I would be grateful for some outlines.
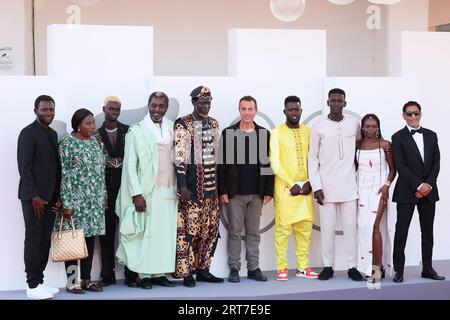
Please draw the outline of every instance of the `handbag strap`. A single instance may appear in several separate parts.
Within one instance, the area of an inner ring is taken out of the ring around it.
[[[59,241],[62,237],[61,232],[62,232],[62,228],[64,219],[64,215],[62,213],[59,228],[58,235],[58,239]],[[76,230],[75,228],[74,221],[72,216],[70,216],[71,223],[72,229],[72,234],[73,238],[76,238],[77,236]]]

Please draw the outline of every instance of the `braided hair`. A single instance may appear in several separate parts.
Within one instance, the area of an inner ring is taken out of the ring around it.
[[[361,126],[360,130],[361,134],[361,139],[365,139],[365,135],[363,129],[364,124],[367,120],[371,119],[375,120],[378,126],[378,130],[376,134],[376,138],[378,139],[378,147],[380,163],[379,168],[380,166],[380,182],[381,180],[382,175],[381,160],[381,141],[383,138],[381,132],[380,121],[378,117],[374,114],[367,114],[362,118],[361,122]],[[359,158],[361,150],[359,150],[357,160],[358,166],[359,164]],[[359,175],[359,169],[358,171],[358,177]]]

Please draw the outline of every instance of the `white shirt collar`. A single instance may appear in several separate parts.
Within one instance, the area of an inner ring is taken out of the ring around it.
[[[416,130],[421,129],[421,126],[420,126],[417,128],[410,127],[409,125],[406,125],[410,133],[412,130]]]

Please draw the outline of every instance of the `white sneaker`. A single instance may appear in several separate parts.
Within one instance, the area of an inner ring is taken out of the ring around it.
[[[36,286],[38,287],[32,289],[28,288],[27,289],[26,291],[27,295],[28,298],[38,300],[49,299],[53,298],[53,294],[45,290],[44,289],[41,285]]]
[[[59,292],[59,288],[48,286],[44,284],[40,284],[39,286],[43,288],[46,291],[52,294],[55,294]]]

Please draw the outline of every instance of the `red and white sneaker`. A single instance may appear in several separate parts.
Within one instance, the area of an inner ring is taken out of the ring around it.
[[[277,271],[276,280],[283,281],[287,281],[288,279],[288,269],[286,268],[284,269],[282,269]]]
[[[316,279],[318,278],[318,274],[315,272],[314,272],[312,268],[308,267],[309,268],[301,269],[297,269],[296,276],[297,277],[303,277],[312,279]]]

